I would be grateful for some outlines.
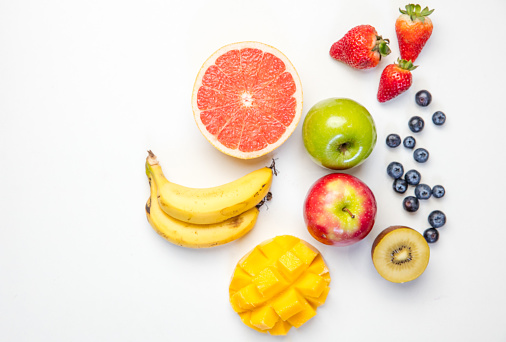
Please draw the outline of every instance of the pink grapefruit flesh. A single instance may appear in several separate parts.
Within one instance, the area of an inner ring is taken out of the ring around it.
[[[259,42],[240,42],[224,46],[213,54],[202,66],[195,82],[192,97],[192,106],[196,122],[201,132],[210,143],[223,153],[242,159],[256,158],[271,152],[285,142],[295,129],[300,119],[302,111],[302,88],[299,76],[288,58],[275,48]]]

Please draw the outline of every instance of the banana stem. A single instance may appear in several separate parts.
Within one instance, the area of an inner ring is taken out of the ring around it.
[[[158,165],[159,163],[155,154],[150,150],[146,151],[148,152],[147,162],[152,166],[154,165]]]
[[[277,176],[278,172],[278,171],[275,166],[275,160],[277,160],[273,158],[272,161],[271,165],[269,167],[272,171],[275,176]]]
[[[272,193],[270,192],[268,192],[266,196],[256,205],[257,210],[258,209],[264,205],[266,201],[270,201],[272,198]]]
[[[146,173],[150,178],[150,174],[154,172],[153,171],[152,166],[158,165],[159,164],[156,156],[151,150],[148,150],[148,156],[146,159],[145,167],[146,169]]]

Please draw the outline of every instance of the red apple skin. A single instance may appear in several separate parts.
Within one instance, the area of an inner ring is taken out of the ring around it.
[[[346,246],[351,245],[365,238],[373,228],[377,211],[377,204],[373,193],[368,186],[355,176],[342,173],[333,173],[322,177],[316,181],[308,191],[304,204],[304,219],[308,230],[315,239],[323,244],[337,246]]]

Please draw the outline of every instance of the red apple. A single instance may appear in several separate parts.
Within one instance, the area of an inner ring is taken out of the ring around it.
[[[309,190],[304,203],[304,219],[308,230],[314,238],[324,244],[338,246],[345,246],[353,244],[363,239],[369,234],[373,227],[377,210],[376,201],[374,195],[368,186],[356,177],[342,173],[333,173],[322,177],[315,182]]]

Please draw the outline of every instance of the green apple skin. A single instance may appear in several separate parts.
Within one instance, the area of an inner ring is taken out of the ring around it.
[[[354,100],[343,98],[329,98],[316,103],[308,112],[304,120],[302,131],[304,145],[312,160],[322,167],[334,170],[345,170],[356,166],[364,162],[374,149],[377,139],[377,135],[374,121],[367,109]]]

